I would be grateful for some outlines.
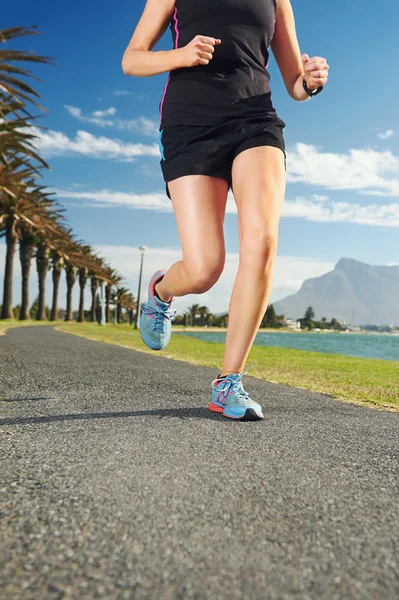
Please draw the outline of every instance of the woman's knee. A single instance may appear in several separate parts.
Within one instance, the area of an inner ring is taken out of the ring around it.
[[[223,271],[225,260],[223,256],[219,261],[213,262],[208,262],[192,265],[185,265],[185,269],[188,280],[190,281],[192,292],[199,294],[208,291],[219,279]]]
[[[267,230],[262,229],[258,229],[242,236],[240,242],[240,260],[246,260],[251,262],[260,261],[264,264],[266,262],[272,262],[277,254],[278,240],[278,235]]]

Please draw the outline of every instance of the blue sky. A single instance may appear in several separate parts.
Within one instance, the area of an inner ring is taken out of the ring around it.
[[[285,135],[287,150],[287,191],[280,224],[278,249],[271,300],[277,300],[298,290],[304,279],[330,271],[342,256],[374,264],[386,265],[399,262],[399,120],[397,110],[399,87],[397,75],[399,5],[396,0],[380,0],[378,6],[369,0],[306,1],[292,0],[301,52],[326,57],[330,67],[329,81],[323,93],[305,103],[297,103],[288,96],[272,55],[269,65],[274,106],[286,124]],[[43,80],[37,87],[47,111],[40,121],[47,129],[41,136],[41,148],[51,166],[51,172],[45,174],[44,183],[57,190],[57,196],[66,209],[69,222],[81,238],[100,250],[125,277],[127,285],[136,293],[139,268],[138,245],[145,244],[149,249],[145,260],[144,277],[145,285],[154,270],[168,267],[181,256],[179,239],[170,202],[165,195],[157,145],[158,109],[167,74],[144,78],[126,77],[121,70],[121,58],[145,4],[143,0],[125,1],[110,5],[91,1],[63,3],[21,0],[16,8],[2,7],[2,27],[38,24],[41,35],[22,38],[9,47],[32,50],[56,58],[58,66],[34,66],[34,72]],[[192,302],[204,303],[216,312],[227,309],[238,261],[237,214],[230,196],[225,224],[227,259],[225,272],[214,288],[205,294],[177,299],[175,307],[182,310]],[[168,30],[154,50],[172,49]],[[19,301],[18,265],[14,300]]]

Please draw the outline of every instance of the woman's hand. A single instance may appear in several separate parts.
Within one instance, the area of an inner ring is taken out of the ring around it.
[[[308,88],[312,91],[316,89],[320,86],[323,86],[327,83],[329,66],[327,63],[325,58],[319,57],[315,57],[309,58],[308,54],[303,54],[301,58],[302,58],[303,68],[305,74],[306,84]]]
[[[205,65],[209,63],[213,57],[214,46],[220,44],[222,40],[215,38],[201,35],[197,35],[185,46],[176,50],[180,53],[181,63],[181,67],[191,67],[199,65]]]

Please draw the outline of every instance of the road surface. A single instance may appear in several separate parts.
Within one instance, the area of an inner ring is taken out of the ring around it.
[[[239,423],[207,411],[211,381],[217,374],[216,370],[84,339],[55,331],[50,327],[11,328],[0,340],[0,402],[2,554],[0,575],[6,600],[108,599],[201,600],[395,600],[399,597],[398,566],[399,511],[398,506],[398,414],[338,402],[329,396],[269,383],[244,375],[245,388],[264,406],[264,421]]]

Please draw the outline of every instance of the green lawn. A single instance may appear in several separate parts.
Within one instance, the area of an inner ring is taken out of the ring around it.
[[[252,346],[246,365],[254,365],[247,374],[272,382],[329,394],[340,400],[370,406],[381,409],[399,411],[399,362],[383,360],[349,357],[336,354],[330,354],[274,347]],[[57,329],[69,333],[150,353],[156,355],[215,368],[215,377],[222,364],[224,344],[215,342],[206,342],[188,336],[174,335],[164,351],[153,351],[147,348],[141,339],[138,331],[127,325],[114,325],[110,324],[103,328],[95,324],[62,323]]]

